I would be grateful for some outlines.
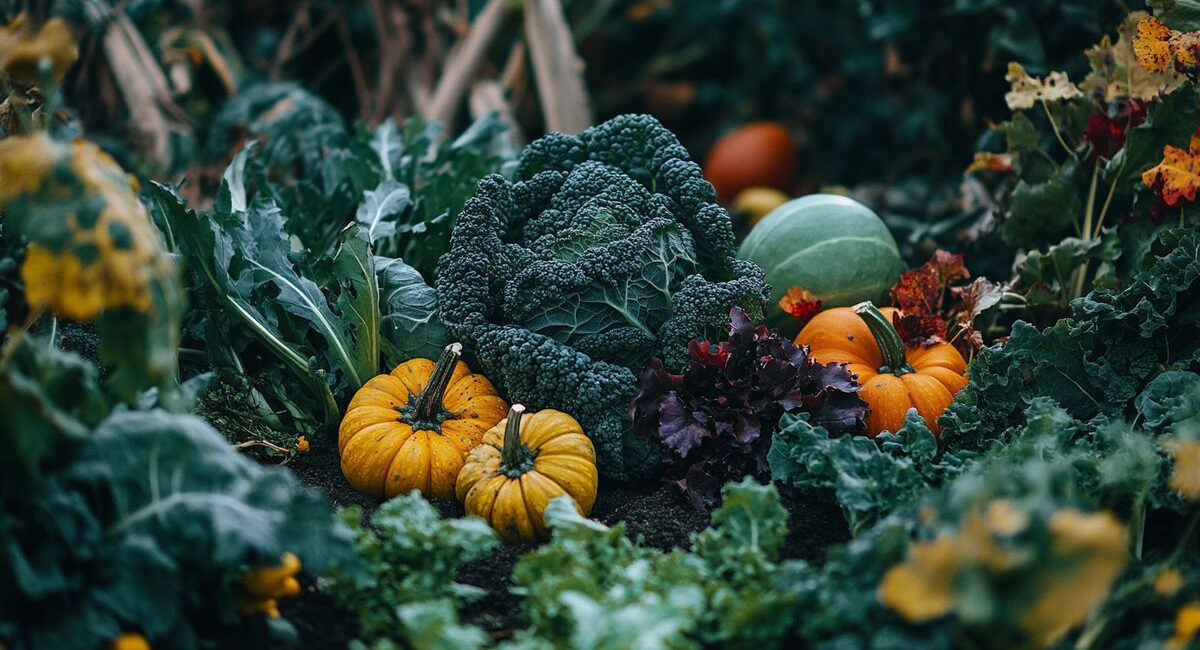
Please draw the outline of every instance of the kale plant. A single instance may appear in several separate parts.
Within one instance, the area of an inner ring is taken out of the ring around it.
[[[650,116],[625,114],[575,136],[553,133],[529,145],[519,158],[514,182],[495,175],[482,179],[454,227],[450,250],[439,262],[437,282],[441,315],[451,334],[472,348],[485,373],[513,399],[533,408],[556,408],[574,416],[596,443],[602,473],[621,480],[645,475],[656,464],[657,454],[648,441],[633,436],[625,405],[637,394],[635,374],[651,356],[661,356],[672,369],[684,365],[689,341],[719,337],[727,328],[729,307],[739,304],[758,320],[768,292],[759,267],[735,259],[732,227],[728,213],[715,202],[715,192],[674,136]]]

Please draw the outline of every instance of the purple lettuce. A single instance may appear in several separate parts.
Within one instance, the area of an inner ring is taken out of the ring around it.
[[[763,482],[771,478],[766,454],[783,413],[809,412],[809,421],[834,435],[861,432],[868,405],[857,396],[859,387],[843,364],[821,364],[811,359],[806,348],[797,345],[764,326],[754,327],[745,311],[736,306],[731,309],[729,338],[721,343],[693,342],[689,345],[689,360],[681,375],[670,373],[659,359],[651,359],[640,375],[639,394],[629,408],[638,434],[659,441],[667,459],[667,479],[676,483],[697,508],[705,511],[715,505],[723,483],[750,475]]]

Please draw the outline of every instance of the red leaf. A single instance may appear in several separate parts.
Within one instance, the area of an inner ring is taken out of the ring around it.
[[[778,304],[783,311],[800,320],[806,322],[822,310],[822,302],[809,292],[801,287],[796,286],[789,289],[785,295],[781,297]]]

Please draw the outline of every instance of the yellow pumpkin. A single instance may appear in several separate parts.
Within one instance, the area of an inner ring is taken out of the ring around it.
[[[354,395],[341,422],[338,439],[342,473],[353,488],[361,492],[385,498],[415,490],[439,498],[454,498],[456,479],[468,452],[480,443],[485,432],[504,417],[507,405],[486,377],[474,373],[460,360],[462,345],[453,343],[446,347],[438,362],[421,358],[405,361],[389,373],[373,377]]]
[[[564,495],[571,497],[580,513],[586,517],[596,498],[598,476],[594,446],[577,422],[568,414],[549,409],[525,415],[523,405],[513,404],[507,417],[486,433],[482,444],[471,451],[457,481],[456,493],[467,513],[485,518],[505,541],[532,541],[550,537],[542,516],[551,499]]]

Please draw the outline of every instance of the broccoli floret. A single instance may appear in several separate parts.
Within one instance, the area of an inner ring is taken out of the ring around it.
[[[484,372],[512,399],[533,408],[556,408],[574,416],[596,443],[602,474],[615,479],[639,478],[651,470],[657,457],[652,442],[633,437],[626,406],[636,393],[636,375],[651,356],[662,356],[673,366],[681,366],[689,340],[720,335],[727,328],[729,307],[736,304],[759,316],[768,292],[759,267],[735,259],[731,222],[725,210],[715,203],[715,193],[674,136],[650,116],[633,115],[616,118],[573,137],[554,133],[529,145],[518,162],[515,182],[495,175],[482,180],[456,222],[449,251],[438,263],[438,290],[442,318],[452,334],[472,349]]]

